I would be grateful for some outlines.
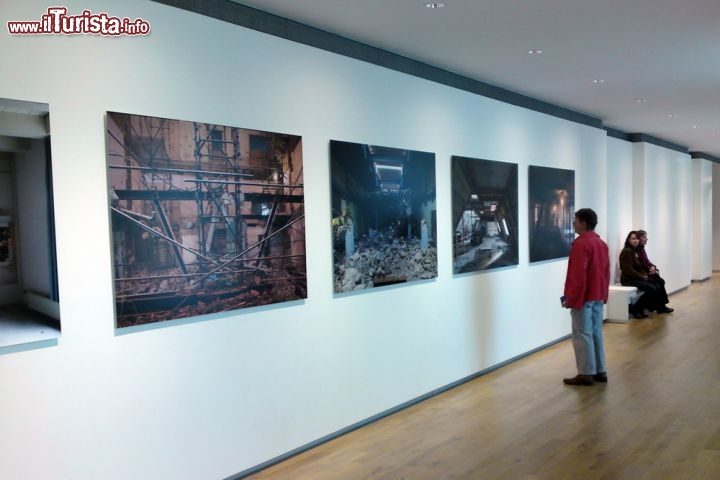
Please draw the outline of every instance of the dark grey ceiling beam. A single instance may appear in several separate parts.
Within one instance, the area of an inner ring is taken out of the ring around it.
[[[692,151],[694,152],[690,152],[691,158],[696,159],[703,159],[708,160],[712,162],[720,164],[720,157],[708,154],[704,152],[698,151]]]

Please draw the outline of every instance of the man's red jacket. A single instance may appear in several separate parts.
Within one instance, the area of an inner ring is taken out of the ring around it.
[[[588,231],[579,235],[572,244],[570,254],[564,291],[566,306],[577,309],[582,308],[585,302],[601,300],[606,304],[608,297],[610,270],[608,245],[593,231]]]

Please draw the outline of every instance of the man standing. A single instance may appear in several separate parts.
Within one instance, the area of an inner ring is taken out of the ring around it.
[[[639,243],[636,251],[641,262],[648,276],[648,281],[658,288],[659,299],[663,306],[657,309],[657,313],[670,313],[675,310],[666,306],[669,301],[665,287],[665,281],[660,277],[658,268],[649,259],[646,252],[645,247],[648,241],[647,232],[643,230],[638,230],[637,233],[639,239]]]
[[[596,381],[607,382],[607,377],[603,341],[603,305],[608,300],[610,271],[608,246],[594,231],[597,224],[597,215],[592,209],[582,208],[575,213],[573,225],[577,237],[572,244],[568,264],[562,307],[571,309],[572,327],[572,340],[578,373],[575,377],[563,379],[564,384],[590,386]]]

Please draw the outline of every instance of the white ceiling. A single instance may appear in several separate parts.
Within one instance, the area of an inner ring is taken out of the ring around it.
[[[283,17],[484,82],[601,119],[604,125],[629,133],[643,133],[720,158],[720,0],[443,0],[444,8],[429,9],[423,0],[234,0],[241,4]],[[543,50],[541,55],[529,55],[528,50]]]

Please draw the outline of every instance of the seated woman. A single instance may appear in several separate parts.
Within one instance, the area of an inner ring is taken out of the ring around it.
[[[650,311],[657,310],[662,307],[657,287],[650,282],[636,251],[639,241],[639,236],[636,231],[631,231],[627,236],[624,247],[620,254],[619,258],[621,275],[620,279],[622,286],[633,286],[643,293],[635,304],[631,305],[630,312],[634,318],[646,318],[645,309]]]

